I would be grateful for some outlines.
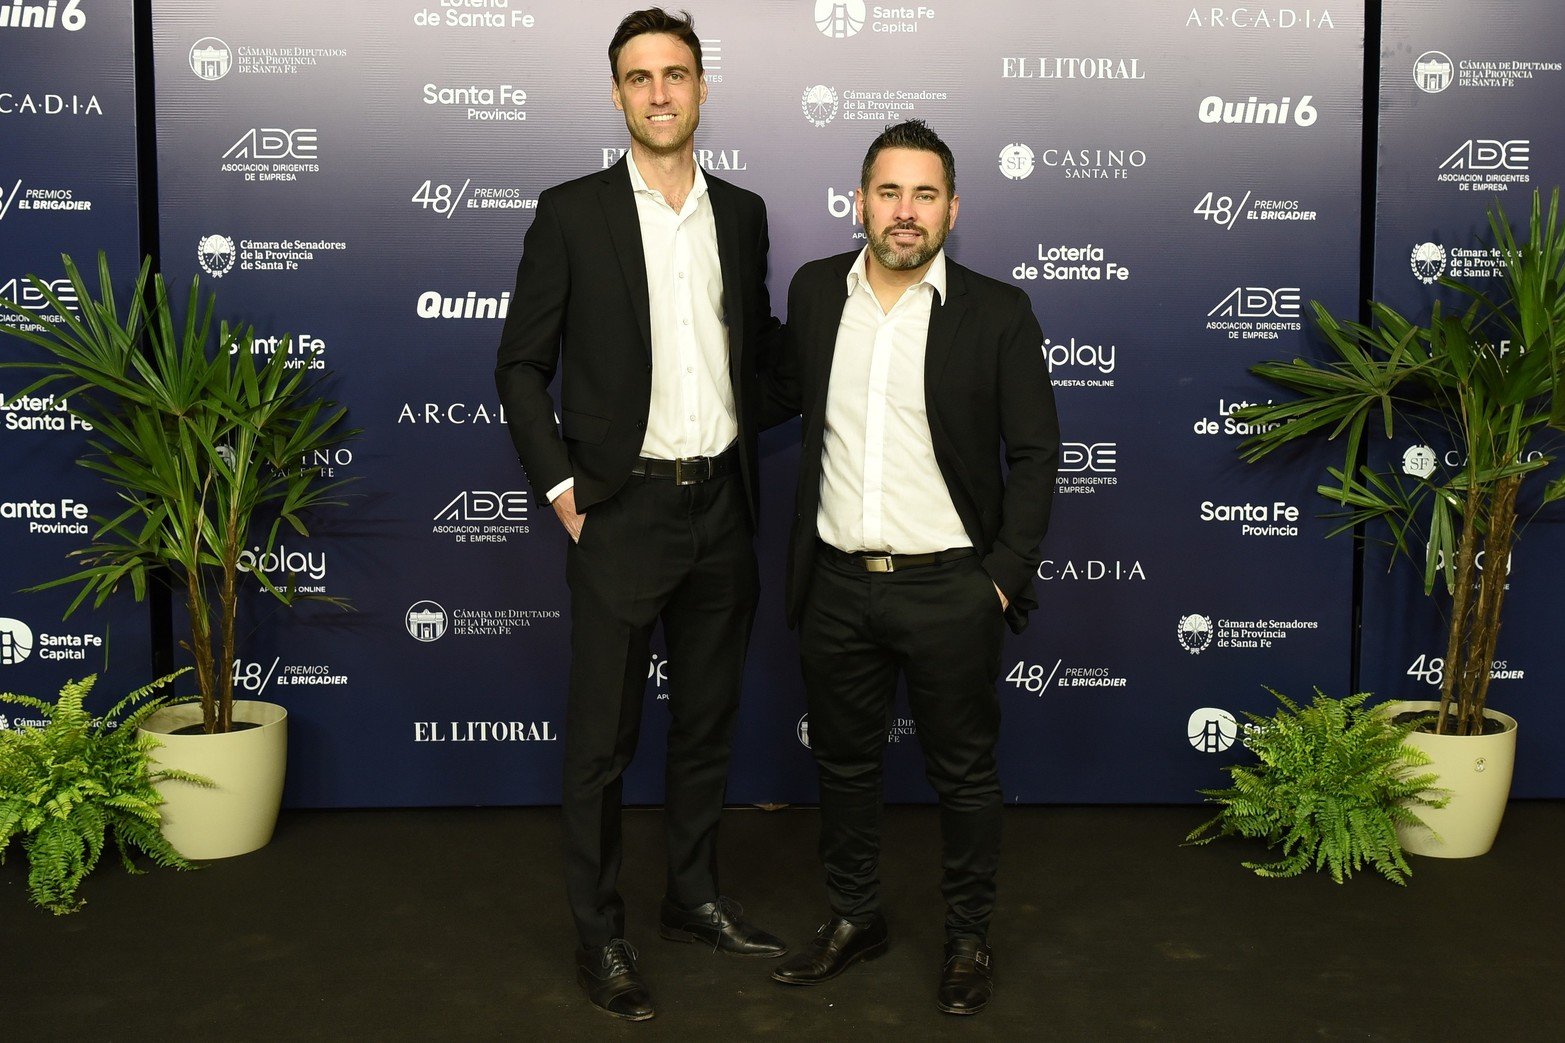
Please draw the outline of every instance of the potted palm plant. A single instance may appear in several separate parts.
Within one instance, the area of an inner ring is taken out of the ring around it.
[[[1308,437],[1342,440],[1344,455],[1317,491],[1341,507],[1339,531],[1373,535],[1422,568],[1424,593],[1441,598],[1448,622],[1440,697],[1431,734],[1415,731],[1408,741],[1433,753],[1442,784],[1453,792],[1448,808],[1429,814],[1429,825],[1441,839],[1404,835],[1409,851],[1460,857],[1488,851],[1504,811],[1515,747],[1515,721],[1486,706],[1514,542],[1525,519],[1518,511],[1518,493],[1553,463],[1558,452],[1547,428],[1565,429],[1565,228],[1560,227],[1558,188],[1545,209],[1540,192],[1533,192],[1527,241],[1518,241],[1497,201],[1487,215],[1499,262],[1499,289],[1492,293],[1466,282],[1442,279],[1464,305],[1450,310],[1435,302],[1422,326],[1382,304],[1371,302],[1372,324],[1336,319],[1314,302],[1315,319],[1330,348],[1330,358],[1262,363],[1253,372],[1295,394],[1290,400],[1238,410],[1258,431],[1239,446],[1242,457],[1252,463]],[[1542,483],[1540,506],[1565,497],[1565,478]],[[1487,742],[1493,750],[1446,755],[1452,737],[1467,745]],[[1367,450],[1374,435],[1405,446],[1405,452]]]
[[[309,367],[282,346],[263,362],[255,359],[251,327],[220,322],[214,332],[215,297],[193,280],[183,314],[176,314],[163,279],[143,263],[124,311],[116,304],[107,260],[99,254],[97,294],[92,294],[69,256],[62,260],[77,303],[69,307],[36,275],[30,280],[54,311],[46,316],[0,299],[0,306],[28,321],[0,328],[45,350],[36,357],[7,363],[43,373],[24,393],[51,392],[93,431],[81,464],[100,475],[117,493],[117,513],[96,518],[90,544],[72,553],[77,569],[42,586],[79,585],[66,615],[91,598],[96,606],[127,586],[142,600],[153,582],[166,582],[183,602],[190,631],[179,644],[192,657],[199,702],[163,708],[141,724],[161,737],[160,762],[194,754],[180,769],[215,779],[215,789],[165,784],[164,832],[186,857],[211,858],[250,851],[268,842],[280,803],[286,747],[286,713],[279,705],[234,699],[238,609],[246,592],[261,592],[288,606],[302,599],[340,600],[297,591],[292,577],[277,583],[259,567],[284,525],[308,536],[304,518],[311,509],[337,503],[341,482],[328,480],[313,462],[355,434],[344,423],[345,409],[322,398],[306,377]],[[247,765],[265,776],[242,782],[234,773]],[[182,729],[200,732],[195,742],[174,733]]]

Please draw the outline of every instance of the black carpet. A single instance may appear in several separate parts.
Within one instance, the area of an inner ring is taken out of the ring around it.
[[[1008,809],[999,916],[993,930],[998,992],[988,1012],[966,1019],[939,1014],[932,1002],[941,946],[937,813],[930,807],[889,811],[883,872],[891,952],[818,988],[788,988],[769,981],[770,961],[733,959],[655,936],[662,858],[658,811],[629,811],[624,889],[632,920],[629,933],[660,1009],[653,1022],[620,1024],[588,1006],[573,980],[571,928],[559,875],[555,809],[470,809],[285,813],[270,847],[193,872],[130,876],[108,857],[84,885],[85,909],[55,918],[26,901],[24,856],[15,848],[0,872],[0,1037],[9,1040],[172,1040],[763,1039],[907,1041],[928,1039],[1193,1040],[1557,1040],[1565,1038],[1565,899],[1558,879],[1565,849],[1565,802],[1514,802],[1492,853],[1474,860],[1416,859],[1411,885],[1398,888],[1368,871],[1339,887],[1325,876],[1263,881],[1238,865],[1262,850],[1239,840],[1186,849],[1179,840],[1205,816],[1200,808],[1045,807]],[[723,820],[724,888],[756,923],[801,944],[826,913],[815,855],[816,812],[733,810]]]

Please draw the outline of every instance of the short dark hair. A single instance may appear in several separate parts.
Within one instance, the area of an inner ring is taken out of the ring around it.
[[[682,11],[678,17],[655,7],[632,12],[621,21],[609,45],[608,54],[611,67],[611,78],[618,83],[617,59],[625,46],[632,38],[647,34],[667,34],[675,37],[687,45],[694,55],[696,75],[704,75],[702,52],[699,37],[695,34],[693,19],[687,11]]]
[[[887,127],[872,143],[864,159],[861,174],[861,187],[866,193],[869,189],[872,170],[877,156],[883,149],[898,148],[932,152],[941,159],[948,195],[954,196],[955,162],[951,150],[923,120],[914,119]]]

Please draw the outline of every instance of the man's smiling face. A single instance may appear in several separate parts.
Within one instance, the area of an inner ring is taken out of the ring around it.
[[[627,41],[618,58],[617,78],[613,86],[614,105],[625,114],[626,123],[634,142],[653,155],[672,155],[687,149],[699,122],[699,110],[707,95],[706,81],[696,73],[696,58],[687,45],[673,35],[649,32]]]

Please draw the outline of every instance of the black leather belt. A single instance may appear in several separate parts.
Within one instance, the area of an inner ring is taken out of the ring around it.
[[[973,556],[976,552],[972,547],[948,549],[936,552],[916,554],[896,554],[869,552],[846,552],[822,541],[818,541],[820,550],[835,561],[855,569],[873,573],[889,573],[906,569],[941,564]]]
[[[671,480],[678,485],[692,485],[736,472],[738,468],[738,451],[736,447],[731,447],[717,456],[685,458],[669,460],[641,457],[632,469],[632,474],[649,478]]]

